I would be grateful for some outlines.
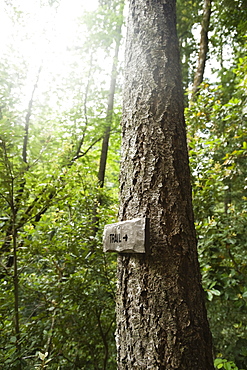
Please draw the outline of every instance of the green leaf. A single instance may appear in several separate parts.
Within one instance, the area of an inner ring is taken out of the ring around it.
[[[38,352],[38,355],[41,360],[44,361],[44,359],[48,356],[48,352],[46,352],[43,354],[42,352]]]
[[[15,343],[16,341],[16,337],[15,336],[11,336],[10,339],[10,343]]]
[[[218,368],[219,368],[218,365],[221,365],[223,360],[221,359],[223,358],[216,358],[214,361],[214,366]]]

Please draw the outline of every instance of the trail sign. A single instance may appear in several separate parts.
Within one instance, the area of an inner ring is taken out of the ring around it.
[[[148,219],[144,218],[134,218],[136,219],[129,220],[107,225],[105,226],[103,236],[103,246],[104,252],[109,252],[132,253],[145,253],[146,249],[147,242],[148,236]]]

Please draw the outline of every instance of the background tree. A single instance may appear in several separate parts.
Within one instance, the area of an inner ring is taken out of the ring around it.
[[[200,84],[202,83],[205,69],[206,62],[208,51],[208,36],[210,24],[211,8],[212,8],[211,1],[212,0],[204,0],[203,9],[203,13],[201,25],[200,40],[200,44],[198,56],[198,60],[196,72],[195,71],[192,90],[193,95],[195,95],[198,91]]]
[[[121,34],[123,22],[124,1],[120,1],[114,5],[114,11],[117,17],[116,25],[114,31],[115,35],[114,39],[115,43],[115,47],[112,65],[111,74],[111,78],[109,91],[108,98],[106,116],[106,125],[102,145],[98,175],[100,187],[103,187],[104,183],[106,167],[108,150],[110,135],[111,128],[113,119],[114,99],[116,87],[117,73],[118,60],[121,38]],[[115,8],[118,7],[118,9]]]

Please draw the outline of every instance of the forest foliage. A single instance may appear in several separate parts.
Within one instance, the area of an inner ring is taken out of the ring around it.
[[[0,282],[0,369],[115,369],[115,283],[116,255],[102,253],[102,232],[104,225],[117,219],[118,207],[118,182],[120,151],[121,91],[123,77],[122,54],[124,42],[124,2],[120,0],[99,0],[96,9],[78,14],[72,38],[68,36],[63,45],[58,46],[59,27],[54,33],[50,19],[58,17],[63,1],[45,1],[32,11],[8,1],[4,2],[4,11],[12,30],[1,56],[0,67],[0,223],[1,227]],[[247,369],[247,259],[246,254],[247,202],[247,122],[247,109],[246,6],[243,0],[212,0],[208,51],[204,79],[195,98],[190,97],[197,60],[200,26],[202,17],[203,1],[177,0],[177,19],[185,97],[185,114],[187,126],[195,220],[198,237],[198,249],[209,319],[214,341],[215,368],[220,369]],[[102,141],[109,132],[109,143],[104,181],[99,181],[99,167],[102,154]],[[117,70],[117,83],[114,90],[114,109],[109,111],[109,97],[114,63]],[[34,34],[30,29],[33,19],[37,21],[40,13],[50,17],[44,25],[37,24]],[[116,46],[122,37],[121,43],[116,65]],[[55,66],[50,64],[56,53]],[[26,45],[32,46],[32,50],[27,52]]]

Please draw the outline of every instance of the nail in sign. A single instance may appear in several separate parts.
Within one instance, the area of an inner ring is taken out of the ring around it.
[[[104,252],[108,252],[133,253],[145,253],[145,248],[147,240],[147,218],[134,218],[136,219],[129,220],[107,225],[105,226],[103,236],[103,246]]]

